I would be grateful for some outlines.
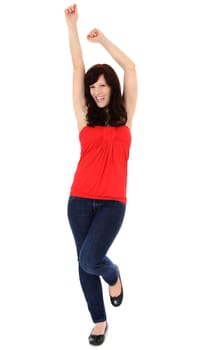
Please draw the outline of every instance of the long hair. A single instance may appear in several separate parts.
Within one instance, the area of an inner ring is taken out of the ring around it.
[[[109,126],[116,126],[125,125],[127,121],[127,113],[123,101],[119,79],[115,71],[110,65],[106,64],[96,64],[87,71],[85,75],[85,94],[87,109],[87,113],[86,117],[88,126],[94,126],[96,125],[105,126],[109,119]],[[104,108],[99,108],[96,104],[90,93],[90,86],[95,83],[98,79],[100,75],[103,75],[107,83],[111,88],[111,92],[110,101],[109,105]]]

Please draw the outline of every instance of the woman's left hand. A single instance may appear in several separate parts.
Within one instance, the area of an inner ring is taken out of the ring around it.
[[[88,33],[87,38],[90,42],[96,42],[100,43],[104,36],[104,35],[101,31],[96,28],[93,29]]]

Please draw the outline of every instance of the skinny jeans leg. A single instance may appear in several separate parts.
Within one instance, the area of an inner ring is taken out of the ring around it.
[[[118,270],[116,265],[108,258],[107,253],[118,233],[121,227],[124,218],[126,206],[125,204],[118,201],[108,200],[98,200],[75,197],[70,196],[68,202],[68,216],[69,222],[74,238],[76,246],[79,265],[79,276],[81,285],[92,319],[94,323],[106,321],[106,315],[101,282],[101,276],[108,285],[113,285],[116,283],[118,276]]]

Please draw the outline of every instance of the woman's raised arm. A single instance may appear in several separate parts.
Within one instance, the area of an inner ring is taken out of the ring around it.
[[[98,29],[94,28],[94,29],[90,31],[87,37],[89,41],[94,42],[100,43],[104,48],[120,66],[124,72],[124,77],[123,96],[128,119],[126,124],[131,127],[136,105],[137,95],[137,79],[135,65],[133,61],[119,48],[113,43]]]
[[[72,62],[73,68],[73,82],[72,86],[73,90],[73,103],[75,115],[77,120],[78,128],[79,130],[86,125],[85,115],[87,110],[85,101],[84,84],[85,67],[82,54],[82,51],[79,38],[77,26],[78,14],[77,5],[75,4],[65,9],[65,16],[68,27],[69,44],[70,48]]]

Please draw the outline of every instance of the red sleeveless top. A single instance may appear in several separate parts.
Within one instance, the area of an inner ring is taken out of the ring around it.
[[[79,137],[81,148],[81,153],[71,188],[70,195],[86,198],[109,200],[117,200],[126,203],[127,171],[127,164],[129,156],[129,151],[131,143],[131,134],[128,126],[109,127],[101,126],[92,127],[86,126],[79,132]]]

